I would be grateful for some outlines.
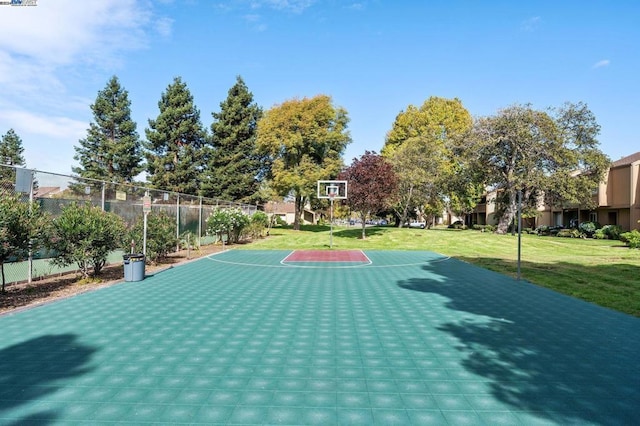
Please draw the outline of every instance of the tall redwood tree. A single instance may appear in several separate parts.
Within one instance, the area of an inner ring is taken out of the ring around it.
[[[391,164],[383,157],[372,151],[366,151],[359,159],[355,158],[350,166],[341,173],[339,179],[347,181],[348,189],[347,205],[360,216],[362,226],[362,239],[366,239],[366,220],[371,216],[389,208],[395,200],[398,180]]]

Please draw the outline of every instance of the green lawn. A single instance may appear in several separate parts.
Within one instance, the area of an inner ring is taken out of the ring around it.
[[[603,306],[640,317],[640,250],[631,250],[618,241],[545,237],[522,235],[521,276],[528,281]],[[367,228],[367,239],[362,241],[360,228],[334,227],[332,241],[333,249],[392,250],[426,250],[436,252],[475,264],[516,278],[517,271],[517,236],[439,228],[428,230],[386,227]],[[330,239],[329,226],[305,226],[301,231],[279,228],[272,229],[269,238],[256,241],[245,247],[252,249],[329,249]]]

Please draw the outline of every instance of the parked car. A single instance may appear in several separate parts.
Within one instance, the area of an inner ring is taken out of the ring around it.
[[[410,222],[408,226],[411,228],[416,228],[425,229],[426,226],[426,222],[425,222],[414,221]]]

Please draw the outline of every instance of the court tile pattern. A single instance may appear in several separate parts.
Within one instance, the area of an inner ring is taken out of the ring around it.
[[[289,252],[234,250],[158,273],[139,282],[128,282],[0,318],[0,424],[348,424],[537,425],[572,424],[611,425],[635,424],[640,416],[640,320],[429,252],[366,251],[373,264],[349,268],[326,265],[298,268],[280,264]]]

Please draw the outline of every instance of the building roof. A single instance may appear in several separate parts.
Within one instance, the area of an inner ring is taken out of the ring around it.
[[[295,204],[291,203],[277,202],[268,202],[266,206],[265,211],[268,213],[282,214],[293,213],[295,212]]]
[[[39,187],[35,190],[33,194],[35,198],[41,198],[45,197],[50,196],[59,192],[60,192],[60,187],[48,187],[42,186],[44,187]]]
[[[611,166],[613,168],[622,166],[626,166],[636,162],[640,161],[640,152],[636,152],[636,153],[630,155],[622,158],[612,163]]]

